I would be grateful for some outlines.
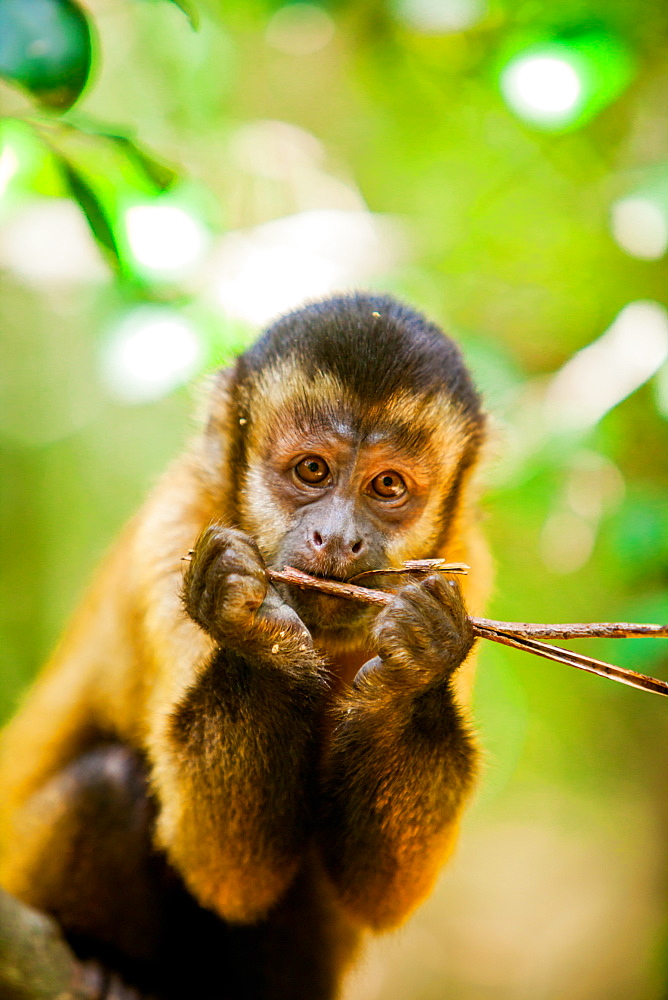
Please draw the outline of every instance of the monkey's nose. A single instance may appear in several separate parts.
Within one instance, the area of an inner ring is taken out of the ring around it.
[[[323,534],[318,531],[313,531],[310,541],[314,549],[324,554],[334,555],[346,557],[350,554],[357,556],[361,554],[365,548],[364,540],[360,538],[347,539],[338,534]]]

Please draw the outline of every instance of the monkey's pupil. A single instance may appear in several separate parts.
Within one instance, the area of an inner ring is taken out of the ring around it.
[[[312,458],[306,458],[299,462],[295,469],[297,476],[304,482],[310,485],[318,485],[324,482],[327,478],[329,471],[328,467],[325,461],[319,458],[316,457]]]
[[[399,474],[391,471],[379,474],[372,482],[371,488],[375,495],[387,500],[400,498],[406,493],[406,485]]]

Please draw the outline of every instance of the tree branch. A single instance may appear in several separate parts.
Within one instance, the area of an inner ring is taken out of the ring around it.
[[[80,962],[66,942],[56,921],[47,915],[31,908],[0,888],[0,997],[4,1000],[140,1000],[139,994],[127,986],[114,974],[108,974],[95,962]]]

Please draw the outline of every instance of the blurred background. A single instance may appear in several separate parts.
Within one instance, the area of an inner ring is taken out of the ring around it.
[[[287,3],[276,0],[0,0],[0,331],[0,437],[2,508],[0,712],[5,719],[57,639],[95,564],[170,459],[193,431],[203,376],[234,356],[277,313],[337,289],[370,288],[391,291],[427,312],[460,340],[495,421],[485,481],[485,515],[498,569],[490,617],[529,621],[665,621],[668,617],[668,126],[668,7],[653,0],[339,0]],[[488,643],[482,651],[474,713],[485,751],[484,778],[467,817],[458,853],[430,899],[403,930],[374,944],[347,986],[346,1000],[657,1000],[668,996],[666,879],[668,701]],[[594,640],[580,650],[646,672],[668,677],[668,649],[662,640]]]

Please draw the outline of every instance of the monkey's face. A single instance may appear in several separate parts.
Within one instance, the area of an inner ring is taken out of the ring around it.
[[[266,503],[280,524],[280,529],[267,554],[274,566],[291,565],[313,574],[344,580],[364,571],[396,564],[396,544],[420,518],[429,495],[427,471],[383,440],[360,442],[349,427],[341,426],[306,434],[284,433],[280,446],[258,470]],[[365,608],[351,602],[312,592],[291,594],[291,600],[307,625],[330,628],[353,626],[364,614]]]
[[[311,406],[309,413],[281,410],[281,415],[254,426],[248,442],[248,469],[242,489],[243,527],[253,534],[269,566],[281,569],[287,564],[311,573],[345,581],[367,570],[400,566],[405,559],[433,556],[443,535],[443,521],[449,492],[456,488],[457,474],[467,440],[453,421],[446,435],[440,422],[434,427],[425,426],[425,407],[408,425],[390,405],[384,413],[352,413],[341,406],[339,395],[337,416],[331,408]],[[282,594],[313,632],[342,637],[359,628],[374,612],[366,605],[309,591],[284,588]],[[363,581],[372,587],[375,577]]]

